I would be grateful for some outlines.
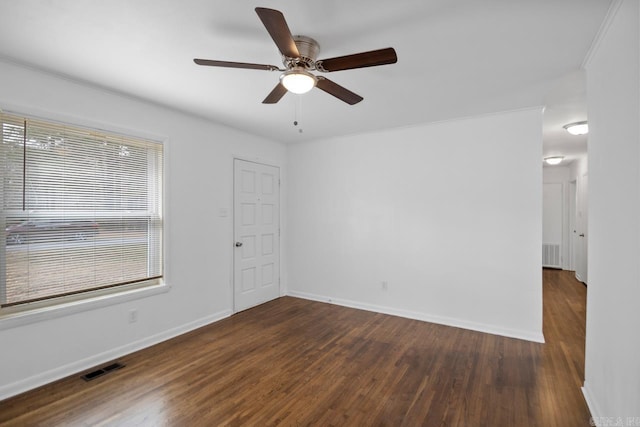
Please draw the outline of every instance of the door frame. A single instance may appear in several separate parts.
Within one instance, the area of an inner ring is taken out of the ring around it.
[[[229,283],[231,313],[234,314],[238,312],[235,299],[235,257],[237,253],[235,249],[235,167],[235,161],[238,160],[278,168],[279,170],[279,184],[278,204],[279,208],[278,223],[279,232],[278,237],[279,242],[278,247],[278,285],[279,295],[283,297],[282,274],[282,235],[284,234],[282,222],[282,177],[282,166],[274,161],[237,155],[233,155],[231,161],[231,178],[230,182],[231,190],[231,207],[230,211],[231,223],[231,228],[229,240],[229,250],[231,251],[230,264],[230,285]]]
[[[576,272],[576,253],[577,225],[576,221],[577,201],[577,180],[570,180],[568,185],[569,193],[569,219],[569,250],[568,257],[569,255],[568,270]]]
[[[588,172],[582,174],[577,184],[576,215],[576,225],[578,232],[576,254],[576,268],[575,273],[576,279],[587,285],[588,281],[588,212],[588,189],[589,185],[588,180]],[[582,233],[582,238],[579,237]]]

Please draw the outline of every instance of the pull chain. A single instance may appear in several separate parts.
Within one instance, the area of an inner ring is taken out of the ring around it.
[[[299,116],[301,116],[301,110],[302,96],[300,95],[295,95],[294,114],[294,118],[293,125],[297,127],[300,123],[299,122]],[[303,131],[302,127],[299,127],[298,130],[299,133],[303,133]]]

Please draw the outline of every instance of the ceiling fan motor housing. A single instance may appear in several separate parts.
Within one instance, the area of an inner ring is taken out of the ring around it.
[[[311,70],[315,70],[315,62],[318,56],[320,49],[318,42],[313,39],[313,38],[301,35],[292,36],[300,55],[300,58],[288,58],[283,55],[283,63],[288,70],[296,66]]]

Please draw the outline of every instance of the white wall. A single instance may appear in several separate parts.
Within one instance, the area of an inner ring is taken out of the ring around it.
[[[553,212],[555,213],[559,210],[560,217],[559,222],[555,219],[544,218],[547,208],[543,205],[543,218],[542,227],[543,243],[545,243],[545,236],[557,236],[562,246],[562,268],[566,270],[570,269],[571,265],[570,259],[571,231],[569,216],[570,210],[569,206],[571,194],[570,195],[571,167],[575,160],[571,165],[565,166],[545,166],[542,170],[542,181],[545,187],[550,184],[552,185],[559,185],[561,189],[560,206],[554,206]]]
[[[286,165],[285,146],[170,110],[4,62],[0,62],[0,108],[17,107],[23,112],[59,118],[67,118],[82,124],[95,123],[107,129],[132,131],[137,134],[158,136],[165,139],[166,169],[166,281],[172,288],[168,293],[16,327],[0,328],[0,399],[29,388],[92,366],[149,344],[228,315],[232,309],[231,275],[232,269],[232,216],[218,217],[219,208],[232,208],[232,171],[234,155],[260,160],[282,166]],[[139,309],[139,321],[134,324],[127,323],[127,312],[133,308]]]
[[[589,281],[587,307],[586,361],[584,391],[593,415],[598,417],[620,417],[621,425],[628,425],[626,417],[640,417],[640,171],[640,9],[637,0],[615,2],[614,12],[586,65],[589,126]],[[604,425],[607,419],[602,419],[600,424]]]
[[[563,185],[560,183],[543,183],[543,199],[542,203],[543,207],[543,230],[542,234],[543,250],[542,267],[548,267],[561,268],[562,266],[564,244],[563,243]]]
[[[505,335],[542,341],[541,245],[542,241],[542,110],[535,109],[486,116],[294,145],[289,148],[288,224],[289,294]]]
[[[588,173],[588,164],[587,155],[585,154],[572,162],[569,167],[570,171],[570,175],[569,180],[572,181],[576,181]]]
[[[565,183],[569,181],[571,176],[570,169],[570,165],[560,165],[556,166],[543,166],[543,183]],[[570,163],[573,164],[574,162]]]
[[[570,253],[569,248],[570,244],[569,215],[569,196],[570,170],[569,166],[545,166],[543,169],[543,243],[559,243],[561,246],[561,265],[563,269],[569,269],[570,262]]]

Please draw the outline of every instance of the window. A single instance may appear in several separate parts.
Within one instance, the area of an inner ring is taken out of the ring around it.
[[[2,260],[0,267],[0,307],[19,306],[29,303],[74,295],[91,295],[90,291],[111,288],[115,290],[158,283],[163,275],[162,242],[162,205],[163,147],[161,143],[0,112],[1,135],[0,154],[0,168],[2,175],[0,186],[1,213],[0,222]]]

